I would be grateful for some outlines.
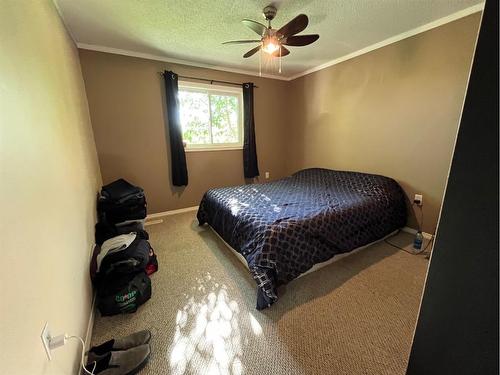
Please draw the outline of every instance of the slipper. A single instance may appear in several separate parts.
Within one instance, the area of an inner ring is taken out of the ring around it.
[[[132,375],[136,374],[144,368],[148,361],[151,353],[149,344],[146,344],[138,346],[122,351],[112,351],[101,357],[95,361],[88,363],[85,367],[86,369],[94,374],[107,375]]]
[[[149,343],[151,336],[151,332],[148,330],[143,330],[124,337],[110,340],[100,345],[92,347],[88,352],[88,362],[93,362],[104,356],[110,352],[115,351],[123,351],[135,347]]]

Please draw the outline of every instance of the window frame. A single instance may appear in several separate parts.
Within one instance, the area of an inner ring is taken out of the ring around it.
[[[209,107],[210,135],[212,131],[212,113],[210,105],[210,95],[216,95],[233,96],[238,99],[239,112],[238,121],[238,142],[234,143],[221,143],[199,144],[191,144],[185,143],[184,148],[185,152],[216,151],[239,150],[243,150],[243,140],[244,136],[243,121],[243,92],[242,87],[236,87],[195,82],[190,81],[178,80],[178,87],[179,91],[188,91],[208,94],[209,98]]]

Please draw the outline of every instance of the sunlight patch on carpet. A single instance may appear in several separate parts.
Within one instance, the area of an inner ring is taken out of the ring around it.
[[[192,288],[193,296],[186,296],[188,301],[182,308],[177,311],[176,318],[175,334],[169,350],[169,361],[172,374],[177,375],[189,373],[198,374],[214,374],[218,375],[233,374],[238,375],[243,373],[243,368],[241,360],[242,351],[241,338],[238,322],[239,308],[237,302],[229,298],[226,286],[213,282],[208,272],[204,277],[197,279],[197,285]]]

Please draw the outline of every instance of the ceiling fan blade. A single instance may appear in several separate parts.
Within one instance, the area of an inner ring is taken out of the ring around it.
[[[300,14],[278,30],[277,32],[286,38],[296,34],[302,31],[307,27],[308,23],[308,18],[305,14]]]
[[[254,43],[258,43],[262,41],[260,40],[237,40],[233,41],[228,41],[221,43],[225,45],[228,44],[237,44]]]
[[[282,46],[281,47],[281,57],[287,56],[290,52],[286,47]],[[280,54],[279,49],[272,54],[273,57],[280,57]]]
[[[291,36],[286,38],[284,42],[281,42],[285,45],[292,46],[305,46],[313,43],[320,38],[318,34],[311,34],[309,35],[297,35]]]
[[[264,36],[267,30],[267,27],[264,25],[258,22],[248,19],[243,19],[242,22],[243,24],[261,36]]]
[[[260,50],[261,49],[261,45],[258,46],[252,49],[243,55],[244,58],[246,58],[250,57]]]

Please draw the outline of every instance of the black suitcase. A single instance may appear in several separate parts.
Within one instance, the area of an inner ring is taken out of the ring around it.
[[[117,203],[122,203],[130,199],[132,199],[138,194],[142,194],[144,193],[143,189],[137,186],[131,184],[123,179],[119,179],[111,183],[102,187],[101,191],[101,195],[103,200],[110,201]]]
[[[120,179],[102,187],[97,206],[100,221],[107,222],[113,224],[129,220],[133,220],[144,219],[147,214],[147,203],[143,189],[131,184],[123,179]]]
[[[132,220],[141,220],[146,218],[147,214],[147,207],[145,198],[143,197],[139,203],[135,202],[128,202],[123,204],[115,205],[110,206],[105,208],[100,207],[100,215],[101,221],[105,221],[112,224],[120,223],[125,221]]]

